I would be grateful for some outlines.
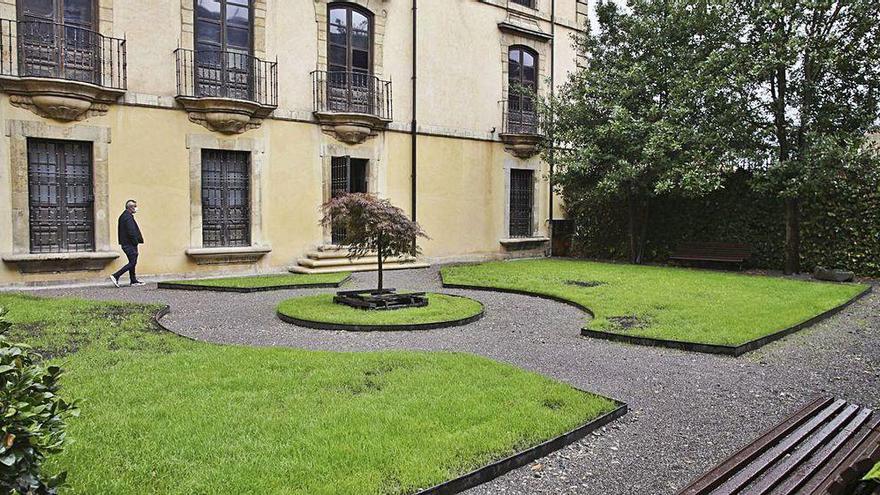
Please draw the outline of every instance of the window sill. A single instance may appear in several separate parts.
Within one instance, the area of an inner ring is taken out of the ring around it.
[[[550,240],[548,237],[527,237],[525,238],[508,238],[499,240],[499,243],[503,246],[506,251],[517,251],[545,249]]]
[[[108,251],[99,251],[96,252],[35,253],[11,254],[2,256],[2,260],[7,263],[16,265],[20,273],[49,273],[83,271],[100,271],[110,262],[120,257],[119,253]]]
[[[271,252],[271,248],[267,246],[251,246],[249,247],[233,247],[211,248],[190,248],[186,250],[186,254],[198,264],[202,265],[221,264],[237,264],[254,263],[267,254]]]

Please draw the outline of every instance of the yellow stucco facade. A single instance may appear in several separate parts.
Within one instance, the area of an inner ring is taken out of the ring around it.
[[[96,30],[105,36],[125,39],[126,81],[124,92],[103,108],[96,104],[77,118],[56,118],[37,108],[35,97],[20,89],[21,74],[4,73],[0,82],[0,244],[0,286],[103,279],[124,262],[107,255],[84,270],[71,263],[51,272],[32,268],[42,261],[29,247],[27,142],[37,138],[91,142],[93,166],[95,252],[121,254],[116,237],[116,219],[130,197],[140,202],[137,219],[145,238],[137,271],[144,276],[284,271],[308,251],[330,241],[319,223],[319,205],[328,198],[330,157],[350,156],[369,160],[369,189],[410,213],[412,200],[411,174],[412,68],[412,0],[357,0],[349,2],[372,14],[372,69],[375,76],[393,85],[393,116],[368,136],[346,140],[315,118],[312,71],[327,66],[327,0],[251,0],[252,55],[277,64],[277,106],[268,117],[249,121],[244,129],[217,130],[197,120],[179,99],[176,48],[193,48],[193,0],[98,0]],[[501,138],[508,89],[507,58],[510,46],[526,46],[538,55],[539,93],[548,93],[552,55],[557,84],[577,66],[572,36],[584,21],[585,4],[575,0],[536,0],[534,9],[506,0],[422,0],[418,2],[417,219],[432,239],[422,242],[423,257],[430,261],[496,258],[510,254],[500,241],[509,237],[508,217],[510,169],[534,170],[533,238],[549,236],[549,169],[539,156],[517,156]],[[251,244],[262,255],[205,264],[195,254],[201,247],[200,153],[204,148],[249,152]],[[21,7],[12,0],[1,0],[0,17],[16,20]],[[84,253],[53,253],[42,257],[75,259]],[[555,218],[564,216],[559,200],[555,200]],[[61,93],[81,91],[61,85]],[[36,103],[22,104],[22,94]]]

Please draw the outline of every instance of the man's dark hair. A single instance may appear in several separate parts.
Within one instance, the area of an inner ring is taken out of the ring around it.
[[[137,202],[136,200],[130,199],[126,201],[125,206],[126,209],[130,207],[132,204],[136,204]]]

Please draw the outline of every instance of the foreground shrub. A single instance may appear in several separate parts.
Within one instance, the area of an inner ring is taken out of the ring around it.
[[[65,419],[78,413],[76,406],[66,402],[57,395],[59,387],[58,381],[62,372],[58,366],[45,366],[39,362],[40,357],[27,346],[10,342],[4,335],[11,325],[5,318],[7,311],[0,307],[0,493],[42,494],[54,494],[64,481],[66,473],[48,477],[41,473],[41,466],[47,455],[60,452],[65,442]]]

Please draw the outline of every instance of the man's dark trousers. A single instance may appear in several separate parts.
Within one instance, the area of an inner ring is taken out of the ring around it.
[[[130,275],[130,279],[132,282],[137,281],[136,272],[136,266],[138,258],[138,247],[135,245],[121,245],[122,249],[127,257],[128,263],[112,275],[117,280],[128,271]]]

